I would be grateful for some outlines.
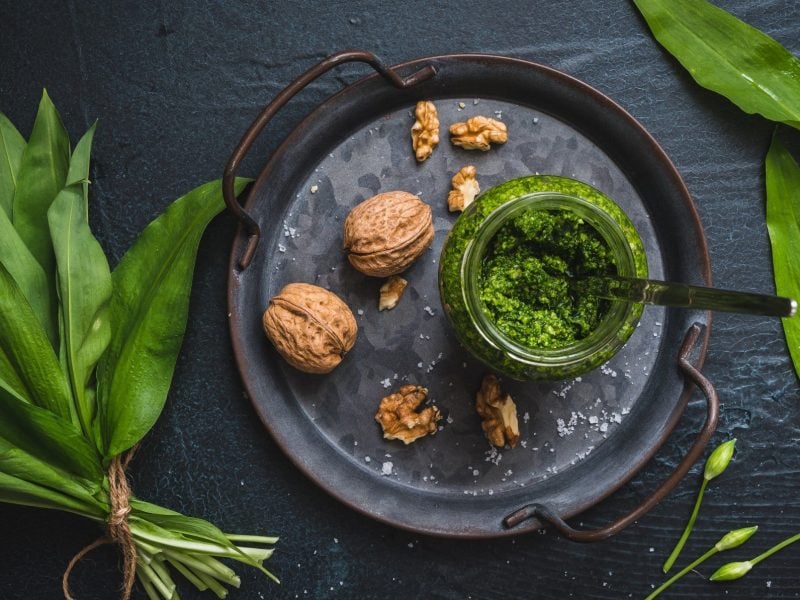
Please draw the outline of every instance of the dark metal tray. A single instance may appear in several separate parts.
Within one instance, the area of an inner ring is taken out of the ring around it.
[[[233,244],[229,282],[230,327],[237,363],[256,412],[290,459],[320,486],[345,503],[374,518],[412,531],[445,536],[486,537],[514,534],[539,528],[548,519],[570,538],[587,541],[606,538],[636,519],[662,498],[698,458],[716,424],[716,395],[699,373],[709,336],[709,314],[648,307],[634,336],[610,364],[573,380],[551,383],[504,383],[519,407],[521,439],[516,449],[495,450],[484,438],[473,400],[485,369],[460,349],[440,307],[437,284],[438,253],[455,218],[445,205],[451,175],[465,164],[475,164],[482,189],[531,172],[563,175],[587,182],[614,198],[631,217],[645,243],[651,277],[710,285],[710,269],[703,230],[691,199],[677,172],[654,140],[631,116],[596,90],[564,74],[530,62],[486,55],[457,55],[420,59],[387,70],[368,53],[348,52],[331,57],[296,80],[269,105],[245,135],[226,169],[227,201],[244,222]],[[354,205],[376,193],[397,188],[417,194],[434,208],[435,244],[404,274],[410,285],[396,309],[377,312],[379,280],[366,277],[351,268],[341,248],[343,219]],[[360,330],[354,349],[331,375],[315,376],[298,372],[281,360],[264,336],[259,320],[270,297],[291,281],[315,283],[339,294],[355,313]],[[675,426],[692,392],[684,375],[701,384],[709,398],[709,417],[695,444],[672,476],[638,508],[601,531],[578,532],[561,521],[598,502],[628,480],[655,452]],[[266,165],[249,194],[243,211],[234,201],[230,183],[242,157],[271,116],[303,86],[337,64],[350,60],[367,61],[381,72],[356,82],[323,103],[288,136]],[[380,398],[405,382],[424,385],[445,416],[439,432],[410,445],[383,440],[374,416]],[[478,114],[501,119],[508,125],[509,142],[486,153],[463,151],[447,141],[447,125]],[[413,107],[420,98],[436,102],[442,127],[442,141],[429,160],[418,165],[409,146]]]

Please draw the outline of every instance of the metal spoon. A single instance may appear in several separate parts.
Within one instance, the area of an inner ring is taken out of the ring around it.
[[[573,286],[582,293],[589,293],[602,298],[624,300],[647,304],[720,311],[764,316],[793,317],[797,311],[797,302],[793,299],[770,295],[711,288],[678,283],[635,278],[613,277],[587,277],[572,279]]]

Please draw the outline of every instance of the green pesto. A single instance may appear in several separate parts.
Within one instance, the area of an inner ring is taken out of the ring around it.
[[[475,237],[478,229],[489,214],[502,205],[518,197],[537,192],[554,192],[580,197],[601,209],[615,220],[622,230],[632,252],[635,265],[635,276],[647,277],[647,262],[642,242],[631,221],[615,202],[591,186],[575,180],[558,176],[538,175],[511,180],[487,190],[461,214],[454,225],[443,248],[439,265],[439,285],[442,304],[461,344],[489,367],[514,379],[563,379],[596,368],[613,356],[615,350],[598,352],[583,362],[560,365],[540,365],[521,362],[507,351],[487,342],[478,331],[466,303],[462,287],[462,261],[466,248]],[[641,305],[634,305],[630,315],[620,326],[616,336],[623,342],[629,338],[641,313]],[[573,314],[590,324],[590,319],[578,309]],[[602,320],[603,305],[597,308],[597,320]],[[538,340],[534,347],[542,347]],[[559,348],[545,351],[559,352]],[[490,286],[484,285],[487,292]]]
[[[503,333],[516,342],[531,348],[559,348],[587,337],[606,314],[610,303],[589,293],[578,294],[569,283],[571,277],[613,275],[617,270],[610,247],[595,229],[574,213],[564,210],[532,210],[524,212],[503,225],[491,241],[483,263],[478,285],[481,300],[489,317]]]

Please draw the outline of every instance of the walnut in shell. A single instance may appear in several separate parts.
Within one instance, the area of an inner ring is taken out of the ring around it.
[[[379,293],[379,311],[389,310],[395,307],[398,303],[406,287],[408,282],[400,276],[392,275],[381,287]]]
[[[434,104],[429,101],[419,101],[416,106],[415,113],[416,120],[411,130],[412,145],[417,161],[422,162],[431,156],[434,148],[439,144],[439,126],[438,113]]]
[[[472,165],[467,165],[458,171],[451,179],[452,190],[448,193],[448,208],[450,212],[463,211],[474,199],[480,191],[480,187],[476,177],[476,168]]]
[[[455,123],[450,126],[451,142],[455,145],[468,150],[476,149],[487,152],[491,147],[491,143],[502,144],[507,142],[507,127],[503,122],[482,116],[475,116],[464,122]]]
[[[406,445],[426,435],[436,433],[437,423],[441,418],[441,414],[437,407],[430,405],[417,413],[417,408],[426,399],[428,390],[424,387],[413,385],[404,385],[395,392],[383,398],[380,403],[375,419],[382,427],[385,439],[398,439],[403,441]]]
[[[365,200],[352,209],[345,220],[343,245],[348,254],[348,261],[359,271],[369,276],[386,277],[400,273],[409,267],[433,241],[434,233],[431,208],[416,196],[405,191],[389,191]]]
[[[348,306],[335,294],[321,287],[304,283],[290,283],[271,299],[262,320],[265,333],[282,357],[294,367],[304,372],[320,374],[332,371],[354,345],[357,334],[357,325],[354,317]]]
[[[504,447],[507,443],[512,449],[520,438],[516,406],[510,395],[501,392],[499,381],[493,374],[489,373],[484,376],[479,390],[476,395],[476,410],[483,420],[482,427],[489,442],[495,447]]]

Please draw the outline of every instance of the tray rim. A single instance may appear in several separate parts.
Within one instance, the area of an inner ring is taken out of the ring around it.
[[[700,273],[705,285],[712,286],[711,266],[707,240],[698,210],[677,168],[650,132],[617,102],[590,85],[568,74],[551,67],[524,59],[484,53],[455,53],[416,58],[393,65],[389,69],[401,71],[419,69],[437,61],[480,61],[540,72],[585,95],[614,112],[640,135],[652,154],[665,168],[680,196],[695,238],[700,262]],[[414,533],[436,537],[464,539],[489,539],[510,537],[534,531],[541,526],[529,524],[499,531],[438,531],[399,522],[372,511],[344,495],[339,488],[321,480],[299,457],[295,456],[283,442],[282,437],[262,412],[247,377],[242,337],[236,335],[237,329],[245,325],[239,321],[236,309],[235,293],[239,285],[238,256],[248,236],[240,223],[233,238],[229,262],[228,289],[229,330],[237,368],[248,397],[263,425],[281,450],[298,469],[316,485],[343,504],[361,514],[379,522]],[[683,415],[696,386],[686,380],[671,416],[664,424],[662,432],[636,460],[630,463],[624,474],[599,495],[589,495],[573,509],[560,514],[564,520],[595,506],[613,494],[638,474],[664,445]],[[371,73],[347,85],[318,104],[296,124],[266,160],[243,204],[245,210],[252,210],[257,195],[252,192],[266,182],[281,157],[310,120],[317,117],[329,104],[373,80],[380,78],[379,73]],[[705,310],[703,328],[696,345],[694,367],[701,369],[706,358],[711,331],[712,313]]]

